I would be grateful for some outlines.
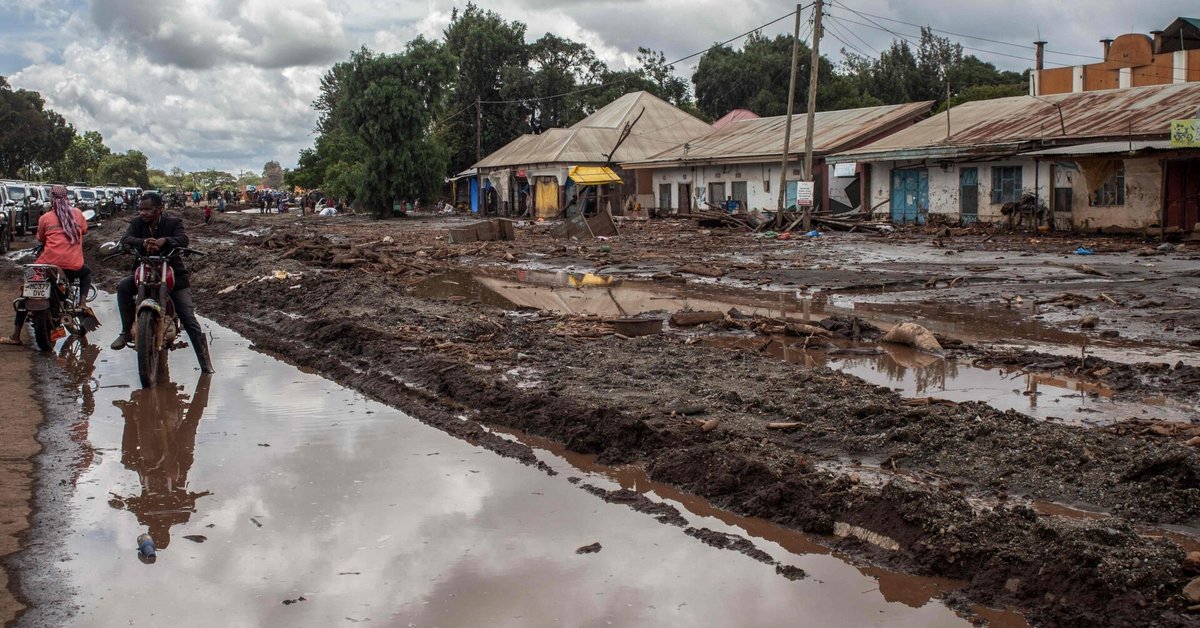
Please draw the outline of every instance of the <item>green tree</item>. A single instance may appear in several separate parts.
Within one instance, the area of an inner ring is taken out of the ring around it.
[[[504,80],[509,77],[504,68],[526,68],[529,57],[529,49],[525,42],[526,25],[518,21],[506,21],[497,13],[481,9],[472,2],[462,11],[454,10],[444,34],[446,48],[454,53],[457,66],[447,110],[454,116],[444,122],[445,134],[451,153],[451,169],[456,172],[466,168],[476,161],[476,131],[480,133],[481,155],[487,155],[515,138],[526,128],[523,108],[516,103],[497,104],[489,102],[481,106],[482,124],[478,123],[475,108],[477,99],[483,101],[507,100]]]
[[[16,178],[23,172],[34,170],[39,173],[52,163],[61,159],[76,133],[60,114],[44,107],[45,102],[38,92],[21,89],[13,90],[4,77],[0,76],[0,175],[10,178]]]
[[[454,60],[444,45],[419,37],[409,43],[403,53],[360,58],[353,65],[351,79],[342,86],[342,123],[347,132],[358,139],[367,148],[362,163],[364,175],[356,199],[360,205],[383,217],[389,215],[393,201],[402,198],[428,198],[442,188],[450,154],[446,146],[430,130],[434,119],[444,105],[447,88],[454,76]]]
[[[746,108],[762,116],[786,115],[792,52],[792,36],[780,35],[769,39],[756,32],[748,36],[741,50],[735,50],[727,46],[718,46],[703,54],[692,78],[695,89],[697,108],[710,119],[719,118],[735,108]],[[818,110],[827,109],[833,102],[842,100],[841,85],[835,80],[834,65],[823,56],[820,60],[820,75],[817,97]],[[800,42],[794,112],[806,111],[807,94],[811,63],[811,48]]]
[[[130,150],[122,154],[113,153],[103,156],[97,168],[97,175],[98,182],[113,183],[124,186],[131,186],[148,187],[150,182],[148,171],[148,161],[145,154],[136,150]]]
[[[96,182],[98,174],[97,170],[103,157],[112,153],[104,143],[101,134],[95,131],[88,131],[80,135],[76,135],[60,160],[52,165],[49,172],[52,179],[67,182],[74,182],[79,181],[91,183]]]
[[[283,169],[278,161],[271,160],[264,164],[262,175],[262,185],[267,188],[274,189],[279,189],[283,183]]]

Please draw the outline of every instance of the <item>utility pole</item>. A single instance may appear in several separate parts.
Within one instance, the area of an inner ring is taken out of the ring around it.
[[[788,102],[779,181],[777,211],[775,222],[778,228],[783,228],[786,203],[786,179],[790,138],[794,105],[794,96],[796,85],[799,48],[799,35],[801,19],[801,4],[796,4],[795,20],[790,78],[788,93]]]
[[[819,42],[822,34],[821,27],[823,8],[823,0],[814,0],[814,21],[812,39],[812,51],[807,110],[807,120],[806,143],[804,167],[804,180],[810,182],[816,181],[813,175],[813,149],[816,101],[819,71]],[[803,211],[803,228],[807,233],[811,228],[811,217],[810,213],[811,205],[805,205]],[[817,196],[814,189],[813,199],[814,203]]]
[[[476,160],[478,161],[482,159],[481,150],[481,132],[482,120],[481,99],[477,94],[476,105]]]

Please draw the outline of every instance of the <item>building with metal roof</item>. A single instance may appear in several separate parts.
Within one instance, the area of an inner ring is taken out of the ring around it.
[[[638,90],[624,95],[568,128],[554,128],[539,134],[524,134],[471,166],[485,179],[484,186],[496,189],[495,195],[513,211],[523,213],[532,201],[537,216],[548,217],[558,213],[566,197],[565,188],[572,185],[568,170],[574,166],[611,166],[625,160],[645,159],[666,149],[712,131],[712,126],[647,92]],[[610,192],[607,205],[620,207],[627,193],[632,193],[634,183],[626,180],[621,189],[606,187],[604,191]]]
[[[1192,166],[1168,165],[1166,161],[1190,158],[1191,150],[1161,151],[1163,141],[1168,141],[1172,120],[1197,118],[1200,113],[1200,83],[1177,84],[1058,94],[1040,97],[1022,96],[964,103],[877,141],[828,156],[828,162],[870,166],[870,206],[886,208],[894,221],[922,222],[933,214],[954,221],[997,220],[1007,216],[1004,207],[1032,197],[1032,206],[1057,228],[1108,228],[1141,229],[1156,226],[1191,230],[1195,222],[1192,209],[1169,215],[1163,207],[1171,202],[1162,181],[1187,176]]]
[[[621,168],[638,173],[638,200],[643,206],[673,213],[688,213],[695,207],[705,209],[723,207],[732,198],[743,209],[775,209],[778,204],[778,188],[787,116],[737,120],[706,135],[679,144],[648,158],[622,161]],[[824,161],[826,155],[874,141],[912,125],[930,113],[932,101],[815,113],[814,123],[814,179],[816,183],[815,205],[828,212],[844,212],[860,207],[862,200],[861,174],[852,167],[844,172],[828,173]],[[806,114],[796,114],[793,118],[788,148],[789,160],[785,206],[793,207],[806,147]]]

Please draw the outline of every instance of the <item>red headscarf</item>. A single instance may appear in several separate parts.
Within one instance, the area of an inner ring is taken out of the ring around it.
[[[80,226],[76,222],[76,216],[67,199],[67,188],[62,185],[54,185],[51,191],[52,207],[65,236],[70,244],[74,245],[80,242],[81,238]]]

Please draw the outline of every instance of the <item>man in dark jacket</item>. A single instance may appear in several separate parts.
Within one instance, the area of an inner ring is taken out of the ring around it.
[[[189,241],[181,218],[163,213],[163,199],[158,193],[149,192],[144,195],[138,207],[138,215],[131,220],[126,233],[121,240],[122,246],[134,248],[145,254],[165,254],[176,248],[188,247]],[[206,373],[214,373],[205,336],[194,312],[194,307],[189,287],[189,274],[180,255],[171,258],[170,264],[174,273],[174,286],[170,298],[192,344],[202,371]],[[118,305],[123,330],[111,346],[115,351],[124,348],[131,340],[130,332],[134,319],[134,301],[137,289],[132,276],[121,279],[117,287]]]

